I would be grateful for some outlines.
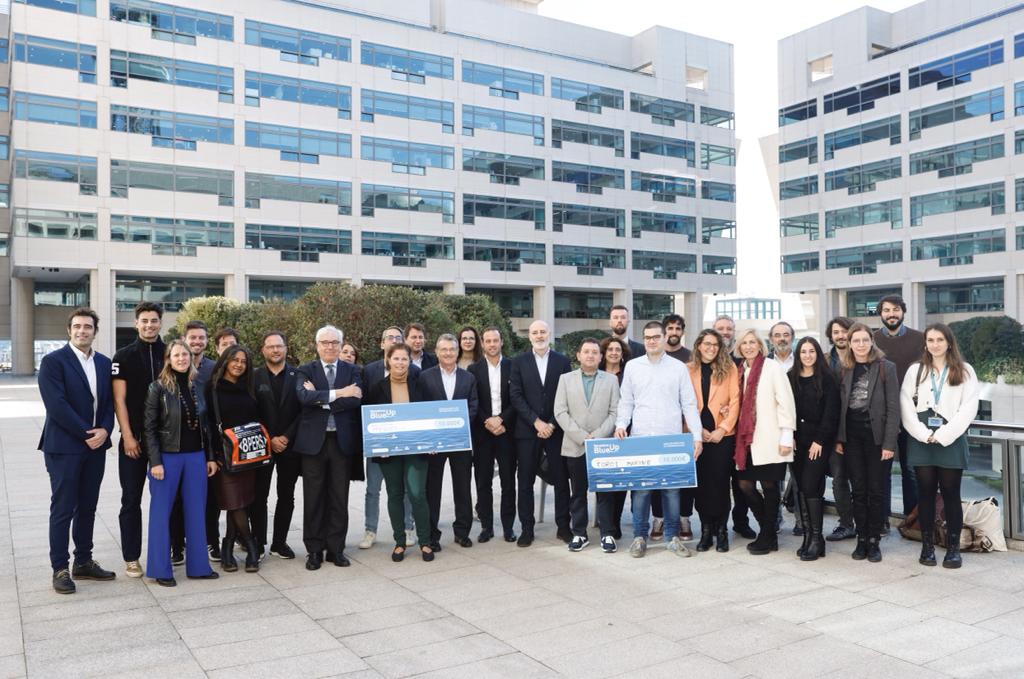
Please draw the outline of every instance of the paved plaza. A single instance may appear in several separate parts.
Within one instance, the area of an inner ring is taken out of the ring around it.
[[[180,572],[176,589],[124,577],[118,542],[119,491],[115,453],[110,451],[96,523],[96,560],[119,573],[114,583],[80,582],[77,594],[62,597],[51,590],[47,553],[48,482],[37,446],[43,415],[34,380],[0,379],[0,677],[104,676],[167,677],[472,677],[623,676],[725,678],[752,677],[1024,677],[1024,553],[966,555],[962,571],[918,566],[918,545],[892,537],[883,541],[883,563],[852,562],[850,540],[815,563],[800,563],[793,553],[798,540],[784,532],[781,552],[763,558],[749,555],[738,538],[729,554],[705,553],[686,560],[669,555],[658,542],[642,561],[628,557],[626,539],[616,555],[604,555],[596,545],[573,555],[554,536],[549,492],[548,521],[538,526],[538,541],[528,550],[498,540],[466,549],[451,544],[450,509],[444,515],[445,547],[432,564],[423,563],[413,552],[402,564],[391,563],[388,539],[365,551],[353,548],[362,533],[362,484],[353,484],[349,541],[352,567],[306,572],[302,560],[266,559],[258,574],[232,573],[212,582],[186,580]],[[301,552],[300,509],[293,524],[289,543]],[[390,532],[383,515],[381,533]]]

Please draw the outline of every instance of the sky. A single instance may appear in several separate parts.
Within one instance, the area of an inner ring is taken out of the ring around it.
[[[633,36],[653,25],[661,25],[731,43],[734,47],[737,142],[739,148],[737,166],[738,293],[761,296],[778,293],[780,289],[778,220],[770,186],[765,172],[758,139],[777,132],[777,44],[778,40],[868,4],[880,10],[894,12],[914,4],[907,0],[876,0],[870,3],[853,0],[784,0],[772,2],[759,2],[752,0],[717,0],[713,2],[685,0],[544,0],[539,7],[539,14]]]

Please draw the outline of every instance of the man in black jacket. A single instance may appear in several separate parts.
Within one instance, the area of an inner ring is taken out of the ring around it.
[[[316,332],[316,347],[319,358],[298,368],[296,376],[296,394],[302,409],[293,449],[301,458],[304,506],[303,539],[307,552],[306,569],[315,571],[322,566],[325,548],[327,559],[342,567],[350,566],[350,562],[344,554],[345,541],[348,528],[348,498],[350,480],[364,480],[363,463],[359,445],[361,434],[359,407],[363,392],[359,368],[339,360],[343,334],[337,327],[327,325]]]
[[[419,323],[410,323],[407,327],[405,332],[406,344],[411,348],[411,365],[423,370],[438,365],[438,360],[436,356],[425,351],[426,335],[425,327]]]
[[[609,312],[609,327],[614,337],[622,341],[627,342],[630,350],[630,359],[645,355],[646,351],[643,344],[632,339],[628,335],[628,329],[630,321],[630,314],[628,308],[623,305],[614,305]]]
[[[473,543],[469,535],[473,517],[471,492],[472,450],[444,453],[436,453],[428,456],[427,497],[430,513],[431,547],[434,552],[440,551],[441,532],[438,528],[445,462],[450,462],[451,479],[455,509],[455,519],[452,526],[456,543],[463,547],[471,547]],[[471,374],[457,366],[458,342],[452,334],[441,334],[436,341],[435,349],[439,365],[422,371],[417,382],[416,401],[466,400],[470,422],[477,418],[478,398],[476,382]]]
[[[148,456],[144,448],[144,417],[145,401],[149,386],[158,376],[163,366],[165,346],[160,337],[163,309],[161,305],[150,302],[142,302],[135,307],[135,327],[139,336],[132,343],[116,352],[112,360],[112,388],[116,418],[121,432],[119,446],[118,467],[121,490],[121,505],[119,515],[122,554],[125,564],[125,572],[128,577],[139,578],[144,574],[139,560],[142,547],[142,513],[141,506],[148,469]]]
[[[475,377],[478,393],[479,411],[473,422],[474,452],[473,460],[477,494],[476,510],[481,523],[481,531],[477,540],[483,544],[493,537],[493,470],[497,459],[501,487],[500,516],[505,542],[515,542],[514,523],[516,514],[515,495],[516,454],[512,437],[515,415],[509,393],[511,361],[502,356],[502,338],[499,328],[492,326],[482,330],[481,339],[484,357],[468,367],[468,371]]]
[[[261,420],[270,434],[273,464],[257,470],[256,498],[249,509],[253,534],[262,556],[267,543],[268,521],[268,500],[273,471],[277,468],[277,500],[270,551],[285,559],[294,559],[295,553],[286,542],[294,509],[294,493],[296,483],[301,471],[301,460],[292,450],[302,410],[296,397],[296,369],[286,362],[288,350],[286,335],[280,331],[270,331],[263,336],[261,350],[266,366],[255,370],[256,395],[261,411]]]
[[[555,497],[555,515],[558,537],[568,544],[572,539],[570,525],[568,472],[561,451],[563,432],[554,419],[554,401],[560,376],[572,370],[568,358],[550,349],[548,324],[541,320],[536,320],[529,326],[529,337],[532,348],[512,359],[509,396],[516,413],[514,436],[516,441],[518,474],[518,509],[522,531],[517,543],[521,547],[529,547],[534,539],[535,514],[533,489],[542,455],[546,457]]]

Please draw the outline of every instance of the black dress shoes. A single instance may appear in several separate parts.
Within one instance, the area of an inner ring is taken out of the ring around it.
[[[755,539],[757,535],[749,525],[743,525],[733,524],[733,531],[740,535],[743,538],[751,540]]]
[[[434,552],[432,548],[428,546],[421,546],[421,555],[424,562],[432,562],[434,559]],[[432,551],[427,551],[429,549]]]
[[[216,571],[212,571],[208,574],[202,575],[187,575],[186,577],[189,579],[196,579],[203,580],[218,579],[219,575]]]
[[[572,542],[573,536],[572,532],[568,529],[560,528],[557,532],[557,537],[564,542],[568,544],[568,543]]]
[[[429,546],[434,553],[442,551],[442,547],[438,541],[433,541],[429,543]]]
[[[478,543],[485,543],[491,540],[494,536],[493,530],[486,529],[482,530],[478,536]]]
[[[163,587],[176,587],[177,583],[175,579],[173,577],[169,578],[158,578],[155,580],[157,584]]]
[[[72,580],[69,570],[65,568],[54,572],[52,582],[53,588],[57,593],[66,594],[71,594],[76,592],[76,586]]]
[[[99,580],[103,581],[115,579],[116,575],[114,572],[105,570],[94,560],[91,560],[82,564],[75,564],[72,569],[71,574],[74,579],[95,580]]]
[[[534,538],[533,534],[529,533],[523,532],[518,539],[517,544],[518,547],[528,547],[533,544]]]
[[[283,559],[295,559],[295,552],[285,543],[281,544],[277,545],[272,544],[270,548],[270,553],[276,554]]]
[[[328,561],[333,562],[338,567],[348,567],[352,564],[346,556],[345,556],[343,552],[333,553],[328,552],[326,557]]]
[[[305,569],[312,571],[320,569],[323,560],[322,553],[318,552],[307,554]]]
[[[504,533],[504,541],[511,543],[517,541],[517,536],[511,531]]]
[[[464,548],[468,548],[473,546],[472,540],[468,536],[464,536],[455,538],[455,543]]]

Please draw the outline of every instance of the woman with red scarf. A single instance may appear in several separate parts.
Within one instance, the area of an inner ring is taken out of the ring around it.
[[[739,486],[755,515],[760,529],[757,538],[746,547],[751,554],[762,555],[778,550],[778,541],[774,523],[781,499],[780,484],[785,478],[786,464],[793,461],[794,432],[796,423],[795,404],[790,384],[781,366],[773,360],[767,360],[765,347],[756,330],[750,329],[738,337],[735,354],[744,361],[740,364],[741,401],[734,456]],[[761,483],[761,493],[757,489],[757,482]]]

